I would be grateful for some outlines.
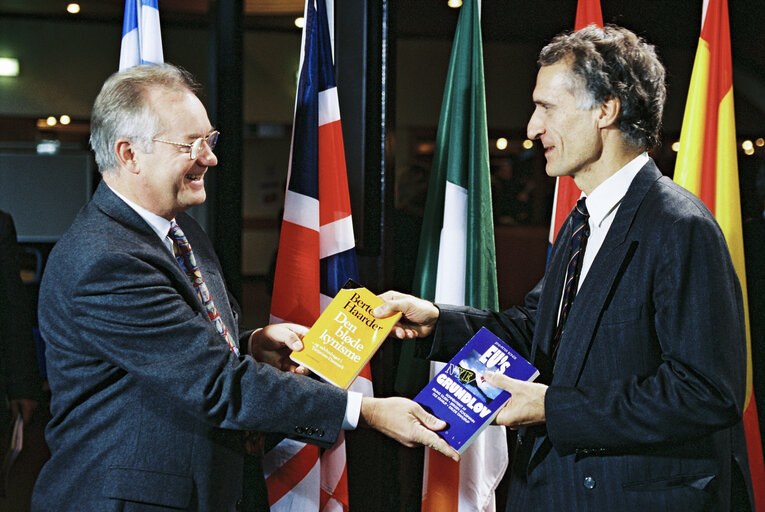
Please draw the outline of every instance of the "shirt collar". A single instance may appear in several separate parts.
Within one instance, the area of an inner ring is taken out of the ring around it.
[[[135,211],[142,219],[148,223],[153,230],[163,242],[167,236],[171,226],[171,222],[164,218],[142,207],[124,196],[110,187],[108,188],[116,195]]]
[[[599,226],[621,202],[634,178],[640,170],[649,160],[647,153],[643,152],[598,186],[587,197],[586,204],[590,217],[591,225]]]

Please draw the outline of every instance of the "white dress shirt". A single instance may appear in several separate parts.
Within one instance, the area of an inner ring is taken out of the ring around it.
[[[649,159],[645,152],[632,160],[594,189],[586,198],[586,205],[589,215],[588,221],[590,232],[584,254],[581,273],[579,279],[578,286],[581,287],[592,264],[605,239],[621,203],[628,189],[636,175]]]
[[[168,234],[172,222],[142,207],[124,196],[110,187],[108,188],[116,195],[135,211],[141,218],[147,222],[170,252],[173,255],[173,243]],[[358,425],[363,394],[352,391],[348,391],[347,404],[342,427],[345,430],[354,430]]]

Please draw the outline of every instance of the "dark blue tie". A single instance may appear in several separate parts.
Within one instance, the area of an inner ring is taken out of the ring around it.
[[[575,297],[577,293],[579,277],[581,272],[584,252],[589,234],[588,220],[589,216],[585,203],[585,198],[580,198],[571,213],[572,233],[569,242],[569,258],[566,271],[566,279],[562,305],[558,325],[554,336],[552,356],[553,360],[556,358],[561,339],[565,330],[565,325]]]

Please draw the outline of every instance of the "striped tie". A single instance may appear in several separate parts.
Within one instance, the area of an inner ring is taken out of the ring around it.
[[[209,317],[218,332],[224,339],[233,353],[237,356],[241,355],[232,336],[228,331],[219,314],[203,278],[188,240],[181,229],[173,219],[169,234],[168,234],[173,242],[173,246],[176,259],[191,281],[197,295],[207,311]]]
[[[589,234],[588,220],[589,216],[585,203],[585,197],[579,199],[571,213],[572,233],[569,242],[569,259],[567,267],[565,286],[562,305],[558,324],[553,341],[552,359],[555,360],[568,316],[578,289],[578,282],[582,267],[583,256]]]

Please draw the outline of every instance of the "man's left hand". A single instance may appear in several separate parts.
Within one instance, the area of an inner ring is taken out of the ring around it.
[[[485,377],[490,385],[509,391],[512,396],[500,410],[495,420],[495,424],[504,425],[514,430],[522,427],[541,424],[546,422],[545,411],[545,397],[548,386],[539,383],[529,382],[511,378],[497,372],[486,372]]]
[[[306,375],[310,372],[305,368],[294,363],[288,356],[294,351],[299,351],[303,349],[302,338],[308,332],[308,328],[297,324],[286,323],[268,325],[253,332],[249,340],[250,353],[255,360],[271,365],[280,370]]]

